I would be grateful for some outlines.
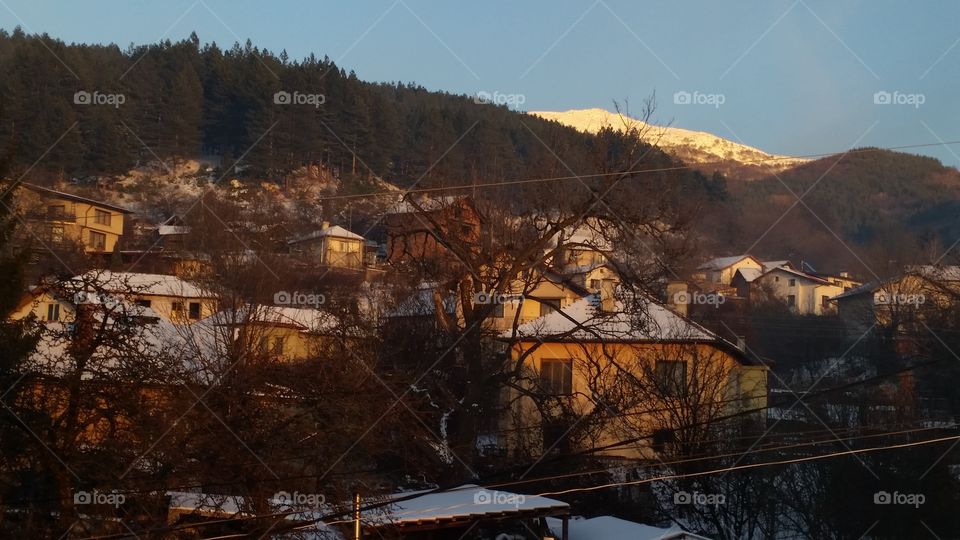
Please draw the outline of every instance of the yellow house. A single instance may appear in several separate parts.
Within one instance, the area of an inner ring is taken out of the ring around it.
[[[621,300],[604,291],[579,300],[560,310],[520,326],[516,336],[504,332],[500,338],[506,342],[512,361],[523,364],[527,375],[523,389],[507,389],[499,399],[507,405],[491,429],[499,447],[518,455],[540,455],[561,447],[568,450],[604,447],[625,439],[633,442],[604,450],[602,454],[631,458],[654,457],[657,445],[674,440],[677,428],[767,406],[767,368],[749,360],[743,351],[704,328],[649,299]]]
[[[322,355],[327,348],[338,341],[334,336],[339,323],[335,316],[319,309],[260,305],[249,305],[238,309],[219,312],[199,324],[197,331],[207,328],[201,338],[211,341],[231,340],[239,345],[250,360],[267,359],[273,361],[294,361],[311,359]],[[204,349],[211,351],[224,348],[226,343],[209,343]]]
[[[69,321],[77,303],[98,303],[125,302],[144,308],[150,314],[175,323],[192,323],[211,315],[217,310],[217,300],[214,294],[176,276],[95,270],[74,277],[56,287],[41,287],[26,296],[11,316],[14,320],[23,318],[32,313],[41,321]]]
[[[734,277],[739,270],[752,269],[755,271],[764,271],[765,267],[765,263],[750,255],[745,254],[734,256],[715,258],[700,265],[694,275],[695,280],[708,282],[720,285],[730,285]]]
[[[288,241],[291,250],[297,253],[301,253],[309,256],[321,265],[341,268],[360,269],[364,264],[364,252],[365,238],[340,226],[330,226],[328,222],[324,222],[321,229],[305,236]]]
[[[894,327],[896,331],[917,330],[921,333],[927,333],[926,329],[914,327],[930,314],[940,314],[960,301],[960,266],[944,266],[923,265],[907,267],[901,275],[879,282],[875,281],[849,290],[833,298],[839,314],[852,333],[861,334],[873,326]]]
[[[27,221],[35,227],[39,238],[52,247],[73,241],[83,246],[84,251],[88,253],[112,253],[123,233],[124,217],[130,210],[111,204],[31,184],[22,183],[25,194],[21,202]]]

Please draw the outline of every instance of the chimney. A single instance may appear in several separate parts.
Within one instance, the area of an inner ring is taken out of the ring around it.
[[[845,278],[849,278],[850,276],[850,275],[848,271],[841,271],[839,274],[839,276]]]
[[[680,281],[673,281],[668,283],[666,291],[667,295],[667,304],[672,308],[674,312],[684,317],[688,315],[689,294],[687,283]]]
[[[745,336],[739,335],[737,336],[736,337],[736,346],[739,350],[744,351],[746,350],[746,340]]]
[[[330,228],[330,222],[325,220],[321,222],[321,230],[324,230]]]
[[[616,280],[609,278],[605,278],[601,280],[600,293],[600,308],[602,312],[611,313],[616,311],[616,299],[615,294],[616,284]]]

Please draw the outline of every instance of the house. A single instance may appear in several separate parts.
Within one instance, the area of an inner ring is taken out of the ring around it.
[[[247,305],[239,308],[221,311],[195,325],[193,329],[194,342],[198,344],[202,354],[211,355],[223,350],[232,341],[240,342],[244,350],[254,351],[258,356],[279,362],[305,360],[320,355],[323,349],[339,342],[335,335],[339,326],[338,318],[329,313],[315,308],[259,305]]]
[[[133,212],[127,209],[111,204],[31,184],[21,183],[23,197],[21,202],[27,222],[33,226],[44,243],[53,248],[72,241],[83,247],[86,253],[112,253],[124,232],[124,216]]]
[[[648,392],[635,415],[627,414],[619,418],[631,418],[632,428],[655,435],[634,444],[605,450],[604,454],[630,458],[651,457],[659,435],[669,436],[672,426],[659,424],[641,411],[660,408],[686,407],[677,402],[687,399],[690,383],[711,379],[717,382],[713,391],[696,396],[707,409],[710,403],[723,403],[722,408],[730,412],[752,409],[766,405],[766,367],[753,361],[737,346],[647,297],[614,292],[608,284],[600,293],[587,296],[562,309],[520,326],[515,334],[506,331],[500,336],[514,362],[522,362],[528,370],[531,391],[564,404],[567,420],[591,414],[597,404],[586,396],[606,394],[627,380]],[[497,441],[497,445],[509,452],[541,453],[550,449],[568,447],[567,436],[574,426],[543,417],[542,411],[527,393],[511,389],[503,400],[511,405],[505,410],[500,425],[493,426],[495,432],[527,434],[530,439],[522,440],[516,434]],[[584,444],[600,447],[623,439],[624,426],[614,424],[597,429]],[[627,395],[641,395],[632,388],[618,388]]]
[[[566,307],[572,303],[590,294],[590,291],[580,286],[574,281],[549,271],[541,271],[539,275],[529,283],[522,279],[517,279],[506,293],[489,292],[476,293],[473,298],[473,309],[483,309],[488,306],[491,310],[485,321],[485,329],[500,332],[511,328],[516,324],[523,324]],[[388,318],[396,322],[401,319],[422,318],[434,318],[436,314],[436,303],[434,299],[435,283],[423,283],[412,295],[386,314]],[[442,303],[448,317],[463,319],[463,306],[452,292],[443,295]]]
[[[185,223],[182,217],[175,214],[163,221],[157,226],[155,243],[159,246],[166,252],[178,252],[185,249],[185,240],[191,231],[191,227]]]
[[[568,540],[566,524],[570,513],[570,505],[565,502],[541,496],[515,493],[468,484],[440,491],[401,493],[391,497],[396,503],[362,512],[363,538],[408,538],[412,539],[463,538],[469,533],[478,538],[553,538],[549,529],[544,526],[548,517],[556,521],[555,539]]]
[[[829,301],[834,297],[844,292],[844,283],[852,280],[832,280],[796,270],[788,266],[780,266],[764,271],[758,275],[755,269],[749,268],[737,270],[732,283],[737,289],[739,296],[747,297],[755,301],[774,299],[784,302],[793,312],[800,314],[825,315],[835,313],[835,306]]]
[[[56,288],[41,286],[26,294],[10,317],[18,320],[32,313],[40,320],[48,322],[66,320],[69,314],[74,313],[76,304],[89,302],[108,303],[124,301],[146,308],[165,320],[176,323],[195,322],[214,313],[217,305],[216,296],[192,283],[170,275],[94,270],[74,277]]]
[[[838,314],[852,333],[862,333],[874,325],[883,326],[901,326],[915,324],[925,316],[925,312],[933,312],[956,304],[960,299],[960,266],[919,265],[906,267],[901,274],[881,281],[873,281],[846,291],[833,298]]]
[[[366,261],[365,254],[366,242],[363,237],[338,225],[331,226],[329,222],[324,221],[320,229],[309,234],[287,241],[288,246],[293,252],[305,255],[322,266],[352,269],[362,269]]]
[[[383,220],[386,230],[387,241],[386,258],[389,264],[424,263],[437,265],[458,264],[457,248],[466,252],[477,252],[480,247],[482,222],[485,220],[470,197],[423,198],[418,200],[404,200],[384,216]],[[454,242],[457,246],[447,246],[447,242]]]
[[[738,270],[745,269],[763,270],[764,266],[760,260],[748,254],[716,258],[699,265],[693,279],[699,281],[703,281],[719,285],[730,285],[734,276]]]
[[[685,531],[676,526],[668,528],[650,526],[610,516],[600,516],[592,518],[572,517],[568,522],[569,540],[609,540],[613,539],[636,540],[711,540],[706,537]],[[555,518],[547,518],[548,525],[555,535],[559,535],[563,527],[562,522]]]

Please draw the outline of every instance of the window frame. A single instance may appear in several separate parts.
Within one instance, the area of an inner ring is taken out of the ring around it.
[[[541,391],[548,395],[565,396],[573,395],[573,360],[568,358],[541,358],[539,364],[538,383]]]
[[[106,226],[108,227],[112,226],[112,212],[94,208],[94,223],[100,225]]]
[[[688,376],[688,369],[687,362],[683,360],[674,360],[664,358],[655,360],[654,373],[658,385],[663,391],[664,397],[673,398],[686,396],[688,392],[687,382]],[[677,373],[678,369],[682,378],[682,384],[680,381]],[[667,366],[671,367],[669,371],[665,369]]]
[[[105,251],[107,243],[107,235],[102,232],[91,230],[89,233],[90,245],[92,249],[100,251]]]

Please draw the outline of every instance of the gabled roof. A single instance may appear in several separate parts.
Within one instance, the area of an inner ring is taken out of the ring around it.
[[[212,315],[205,320],[213,325],[230,326],[248,324],[259,324],[292,328],[305,333],[326,333],[335,330],[338,326],[338,319],[328,312],[317,309],[282,306],[248,305],[234,310],[225,310]]]
[[[847,298],[867,293],[872,293],[881,289],[886,285],[893,283],[907,276],[914,276],[936,282],[953,282],[960,281],[960,266],[948,265],[944,266],[928,265],[906,266],[905,272],[895,277],[882,280],[874,280],[849,290],[832,298],[832,300]]]
[[[345,238],[348,239],[364,241],[365,239],[360,235],[352,232],[338,225],[334,225],[308,234],[303,236],[292,239],[287,242],[289,244],[293,244],[309,240],[325,237]]]
[[[792,267],[791,261],[787,260],[775,260],[773,261],[761,261],[761,266],[762,264],[764,270],[769,270],[774,268],[783,267]]]
[[[621,299],[616,300],[614,312],[604,313],[600,308],[600,294],[596,293],[578,300],[559,310],[518,326],[514,337],[512,330],[501,333],[501,339],[550,339],[582,341],[638,342],[675,341],[703,342],[722,340],[717,335],[646,297],[638,299],[635,306],[627,306]]]
[[[441,526],[484,519],[499,519],[528,516],[552,516],[569,514],[570,505],[566,502],[535,495],[522,495],[499,490],[489,490],[483,487],[470,484],[466,484],[449,490],[436,492],[425,492],[420,496],[397,502],[384,507],[365,512],[365,521],[371,522],[373,526],[419,526],[428,525]],[[408,497],[415,494],[400,493],[393,498]]]
[[[776,272],[782,272],[804,279],[825,285],[833,285],[833,283],[828,280],[803,272],[786,267],[776,267],[778,268],[773,268],[763,273],[761,277]]]
[[[759,277],[764,274],[763,270],[755,268],[750,267],[746,268],[739,268],[734,277],[735,280],[736,275],[740,275],[743,278],[745,282],[750,283]]]
[[[733,256],[716,258],[708,261],[702,264],[698,267],[698,270],[721,270],[737,263],[745,259],[749,258],[761,266],[761,262],[751,255],[747,254]]]
[[[133,211],[116,205],[88,198],[27,183],[21,183],[22,186],[41,195],[50,196],[88,204],[105,208],[126,214],[133,213]]]
[[[92,283],[92,287],[113,293],[179,297],[188,298],[214,298],[214,294],[176,276],[169,275],[125,272],[116,272],[105,270],[93,270],[72,278],[73,282],[79,284]]]

